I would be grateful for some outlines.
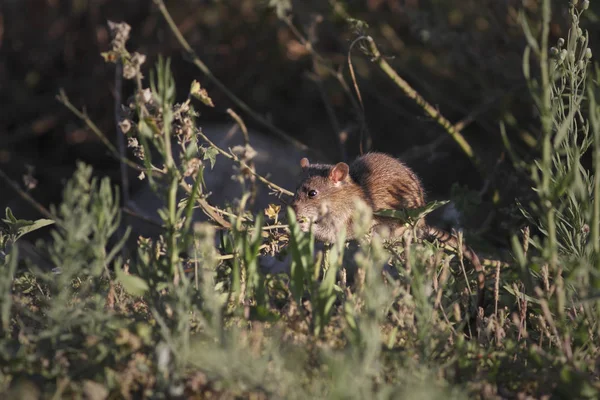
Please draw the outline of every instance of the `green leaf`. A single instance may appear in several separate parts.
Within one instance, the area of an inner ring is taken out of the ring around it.
[[[216,162],[216,157],[218,153],[218,150],[212,147],[211,147],[204,149],[204,153],[203,160],[209,160],[211,165],[211,170],[213,169]]]
[[[46,226],[51,225],[55,223],[55,221],[50,219],[37,219],[39,220],[31,221],[26,221],[31,223],[26,226],[24,226],[20,228],[17,235],[17,239],[26,234],[31,232],[42,228]]]
[[[516,290],[510,285],[507,284],[502,287],[506,290],[506,291],[515,297],[521,297],[525,299],[529,302],[531,303],[540,304],[539,300],[524,293],[518,290]]]
[[[149,290],[149,286],[143,279],[137,276],[127,274],[120,268],[116,268],[115,271],[117,279],[123,286],[128,293],[134,296],[142,296]]]
[[[260,306],[255,306],[250,308],[250,319],[254,321],[272,322],[276,322],[282,317],[278,314],[268,309],[267,307],[258,305]]]
[[[149,139],[152,139],[156,130],[152,128],[149,124],[150,123],[148,122],[153,123],[148,117],[147,119],[143,119],[139,121],[138,126],[138,131],[141,137]]]
[[[375,215],[394,218],[405,222],[416,221],[422,218],[436,209],[441,207],[449,203],[449,201],[446,200],[442,201],[434,201],[429,203],[422,207],[409,209],[400,209],[396,210],[384,209],[374,212]]]
[[[554,148],[556,149],[563,144],[563,142],[567,136],[571,131],[573,127],[573,120],[575,117],[575,115],[580,108],[580,104],[576,104],[570,109],[569,113],[561,123],[558,128],[554,140]]]
[[[13,223],[17,221],[9,207],[7,207],[6,210],[6,220],[4,220],[4,222],[9,223],[9,222],[13,222]]]
[[[287,207],[287,214],[290,231],[290,238],[289,249],[291,250],[292,258],[292,262],[290,268],[290,275],[291,277],[290,288],[293,297],[298,304],[304,292],[305,266],[302,256],[302,244],[303,236],[297,223],[295,213],[291,207]]]
[[[39,219],[34,221],[26,220],[19,220],[15,218],[11,210],[7,206],[6,211],[6,219],[2,220],[8,225],[10,234],[15,235],[15,241],[21,237],[26,234],[44,227],[55,223],[55,221],[50,219]]]

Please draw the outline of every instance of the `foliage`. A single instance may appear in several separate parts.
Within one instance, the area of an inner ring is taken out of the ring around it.
[[[587,3],[570,6],[571,30],[552,50],[548,45],[550,1],[544,1],[539,32],[522,16],[529,45],[524,56],[524,72],[541,119],[539,159],[524,160],[509,147],[515,166],[529,172],[537,199],[521,206],[534,234],[513,238],[514,261],[488,274],[486,307],[473,315],[468,311],[474,278],[460,258],[410,234],[393,241],[377,234],[348,244],[342,234],[336,243],[322,248],[296,222],[293,210],[288,208],[282,225],[275,205],[256,216],[246,208],[255,176],[249,160],[207,142],[197,124],[198,106],[215,106],[207,91],[194,81],[184,103],[176,103],[175,82],[168,59],[159,58],[145,88],[142,72],[145,56],[126,50],[129,28],[126,24],[111,24],[115,38],[105,60],[122,64],[124,77],[135,84],[134,102],[124,107],[120,125],[137,160],[133,165],[164,203],[159,211],[163,232],[159,237],[138,237],[136,252],[125,246],[130,231],[122,231],[118,193],[107,178],[94,178],[90,167],[81,163],[63,190],[63,203],[51,210],[55,222],[50,238],[36,245],[52,268],[26,260],[19,265],[17,239],[35,229],[51,224],[51,220],[21,221],[6,210],[5,228],[0,234],[0,294],[2,321],[0,344],[0,391],[10,398],[38,397],[77,398],[184,398],[210,396],[261,398],[446,398],[544,396],[595,398],[600,390],[597,373],[600,306],[598,302],[600,246],[600,108],[597,101],[600,70],[591,71],[587,34],[578,25]],[[237,177],[246,194],[233,206],[222,208],[208,204],[203,178],[222,157],[228,157],[251,172]],[[433,202],[418,210],[385,210],[381,214],[410,223],[445,203]],[[357,204],[353,232],[367,233],[372,216],[366,204]],[[285,258],[290,273],[265,272],[264,264],[276,257]],[[212,221],[194,223],[193,212],[200,207]],[[287,2],[271,2],[282,16],[290,10]],[[591,152],[593,169],[586,169],[585,155]]]

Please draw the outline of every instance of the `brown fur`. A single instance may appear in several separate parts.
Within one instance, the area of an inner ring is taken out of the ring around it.
[[[303,175],[293,200],[292,207],[301,221],[300,225],[303,230],[308,230],[311,220],[316,240],[324,242],[334,243],[342,227],[346,228],[348,239],[355,239],[352,229],[352,217],[354,210],[354,199],[359,198],[366,202],[373,210],[415,208],[425,206],[425,200],[421,182],[414,172],[397,159],[383,153],[369,153],[353,161],[349,168],[344,162],[334,165],[312,164],[306,159],[302,159]],[[459,243],[457,237],[439,229],[427,225],[422,219],[417,225],[420,238],[432,238],[457,250]],[[482,306],[484,285],[484,273],[483,268],[475,252],[463,244],[462,251],[477,273],[479,302]],[[407,228],[401,223],[389,218],[374,216],[374,227],[384,225],[391,229],[393,236],[401,236]],[[317,192],[313,198],[308,195],[313,190]]]

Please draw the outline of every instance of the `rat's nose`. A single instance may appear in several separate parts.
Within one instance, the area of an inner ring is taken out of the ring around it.
[[[298,210],[298,203],[296,198],[294,196],[294,198],[290,205],[294,212],[295,213],[297,214]]]

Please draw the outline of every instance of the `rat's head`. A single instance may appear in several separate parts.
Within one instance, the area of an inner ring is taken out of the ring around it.
[[[320,241],[332,243],[336,241],[339,231],[344,227],[348,227],[353,205],[353,199],[360,191],[359,187],[353,182],[349,175],[349,166],[343,162],[335,165],[310,164],[307,158],[303,158],[300,162],[303,172],[301,181],[297,188],[292,204],[302,230],[307,232],[312,222],[315,238]]]

